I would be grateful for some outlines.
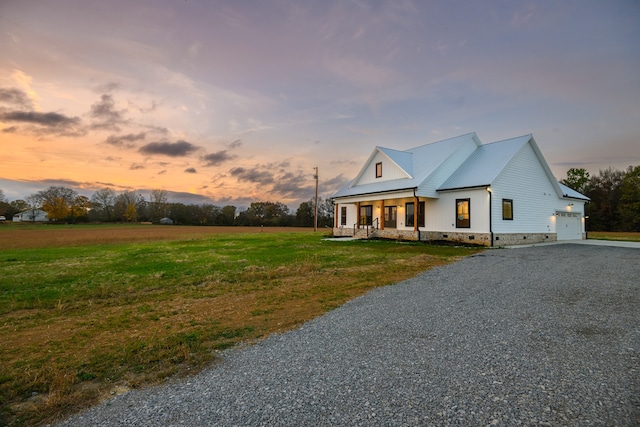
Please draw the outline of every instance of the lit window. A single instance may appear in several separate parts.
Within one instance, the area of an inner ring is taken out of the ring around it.
[[[378,178],[382,177],[382,164],[383,163],[379,162],[377,163],[376,164],[376,178]]]
[[[470,199],[456,199],[456,228],[470,228]]]
[[[509,199],[502,199],[502,216],[503,220],[513,220],[513,200]]]

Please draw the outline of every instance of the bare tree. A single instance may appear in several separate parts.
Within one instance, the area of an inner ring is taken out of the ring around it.
[[[125,191],[116,197],[116,200],[114,208],[114,213],[117,217],[129,222],[136,221],[144,212],[146,203],[144,197],[134,191]]]
[[[166,215],[165,211],[166,211],[168,204],[168,196],[167,191],[159,189],[155,189],[151,191],[149,203],[149,216],[152,221],[161,219]]]
[[[116,193],[113,189],[109,188],[104,188],[97,191],[92,195],[91,200],[92,206],[95,211],[100,213],[100,218],[108,221],[112,220],[114,215],[114,207],[116,200]]]
[[[36,218],[36,211],[40,209],[42,201],[38,194],[33,194],[28,196],[24,199],[25,205],[25,211],[29,211],[29,218],[35,222]]]

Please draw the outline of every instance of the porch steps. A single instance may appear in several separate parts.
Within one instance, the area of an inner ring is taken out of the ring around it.
[[[376,236],[376,230],[374,229],[370,229],[367,234],[367,229],[358,229],[353,236],[354,239],[363,239],[372,238]]]

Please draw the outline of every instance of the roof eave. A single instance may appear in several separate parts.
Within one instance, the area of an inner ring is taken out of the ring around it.
[[[446,188],[442,188],[436,189],[436,192],[457,191],[470,189],[474,189],[490,187],[492,185],[489,183],[485,184],[482,184],[470,186],[458,187]]]
[[[571,196],[567,194],[563,194],[563,198],[571,199],[575,200],[588,201],[592,200],[590,198],[586,196],[584,197],[577,197]]]
[[[344,195],[332,197],[333,201],[341,198],[347,198],[363,196],[367,196],[377,194],[394,193],[406,191],[411,190],[417,190],[418,187],[408,187],[404,188],[398,188],[391,190],[374,191]]]

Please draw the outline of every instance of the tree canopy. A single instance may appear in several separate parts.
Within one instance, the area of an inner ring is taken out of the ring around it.
[[[590,198],[590,202],[586,206],[586,214],[589,218],[587,225],[589,230],[598,231],[635,231],[640,232],[640,166],[630,167],[625,171],[615,170],[611,168],[600,170],[597,175],[592,176],[584,169],[571,168],[567,173],[567,177],[560,182]]]
[[[134,222],[138,221],[159,223],[163,217],[170,217],[177,225],[208,225],[297,226],[314,227],[314,200],[302,203],[294,214],[286,205],[280,202],[252,202],[248,209],[240,210],[235,206],[229,205],[222,207],[211,204],[187,204],[170,202],[167,191],[159,189],[152,190],[148,201],[140,192],[126,191],[119,193],[110,188],[103,188],[94,192],[90,198],[80,195],[75,190],[65,187],[53,186],[28,196],[23,200],[16,200],[9,203],[0,188],[0,214],[10,218],[16,213],[28,210],[45,210],[52,221],[63,222],[95,221],[102,222]],[[333,205],[331,201],[319,199],[318,214],[318,225],[322,227],[333,225]]]

